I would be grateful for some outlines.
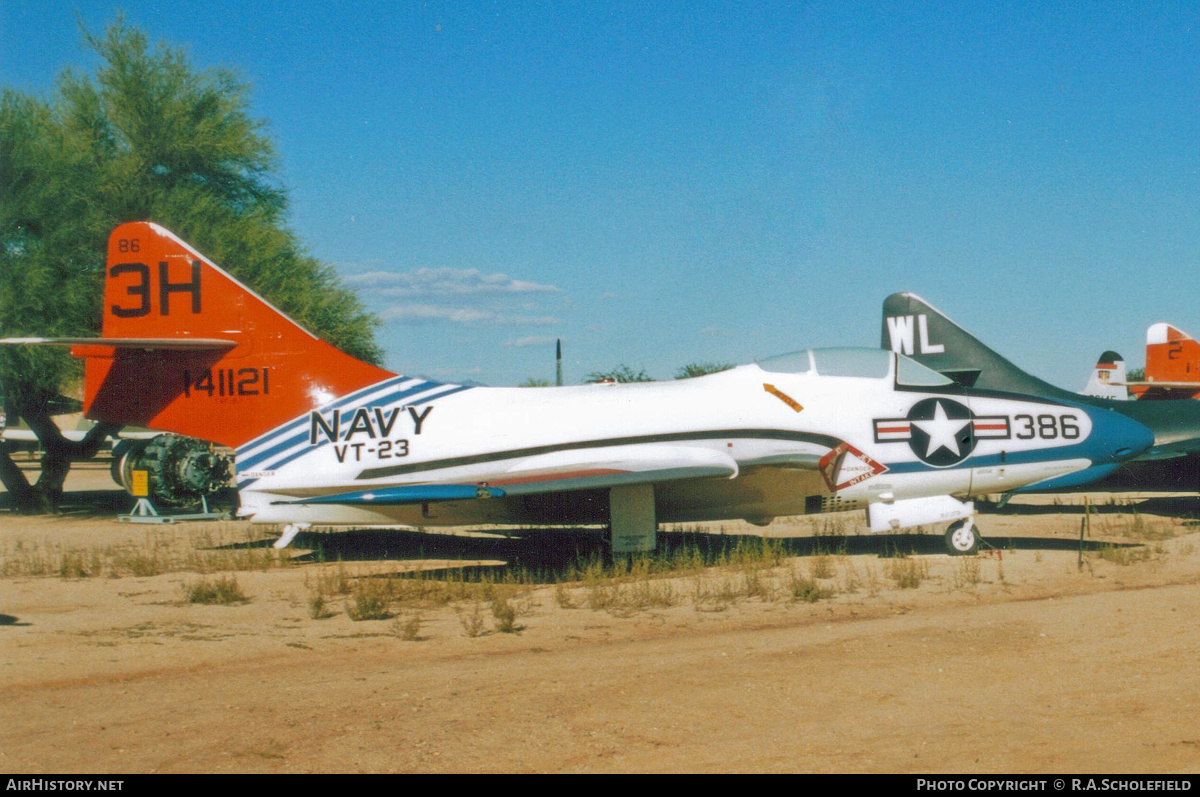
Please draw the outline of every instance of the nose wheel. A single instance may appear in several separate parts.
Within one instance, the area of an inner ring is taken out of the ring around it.
[[[945,541],[950,554],[962,556],[975,554],[981,541],[972,517],[964,520],[957,521],[950,526],[945,536]]]

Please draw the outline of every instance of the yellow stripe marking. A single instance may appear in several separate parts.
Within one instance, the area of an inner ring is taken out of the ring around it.
[[[765,391],[777,397],[796,412],[802,411],[803,407],[795,400],[771,384],[765,383],[763,386]]]

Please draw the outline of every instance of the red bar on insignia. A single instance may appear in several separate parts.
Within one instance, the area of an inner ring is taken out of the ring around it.
[[[887,441],[900,441],[909,439],[911,436],[911,425],[901,419],[895,420],[875,421],[875,439],[880,442]]]
[[[984,437],[992,436],[999,437],[1007,437],[1009,431],[1008,418],[999,417],[997,418],[991,418],[975,419],[973,422],[973,428],[974,432],[977,436]]]

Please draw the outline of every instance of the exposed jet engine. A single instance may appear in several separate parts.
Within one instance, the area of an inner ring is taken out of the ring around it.
[[[191,506],[211,497],[218,491],[227,486],[232,469],[233,457],[214,450],[212,445],[198,439],[167,433],[143,440],[121,440],[114,448],[112,479],[133,495],[134,471],[146,471],[148,475],[148,497],[157,505],[173,507]]]

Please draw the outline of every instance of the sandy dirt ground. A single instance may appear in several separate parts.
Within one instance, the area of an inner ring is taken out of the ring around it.
[[[280,558],[268,547],[279,531],[228,521],[147,527],[115,522],[113,508],[131,503],[113,493],[72,493],[73,508],[56,518],[0,515],[0,770],[11,772],[493,772],[766,771],[800,772],[1195,772],[1200,769],[1200,530],[1196,497],[1089,496],[1095,508],[1085,552],[1080,554],[1081,496],[1044,497],[981,515],[980,527],[996,547],[970,559],[945,556],[938,535],[864,536],[857,516],[779,521],[766,529],[777,556],[612,579],[582,572],[563,587],[517,577],[565,562],[565,552],[596,550],[595,532],[560,531],[519,541],[483,536],[340,530],[305,534]],[[434,591],[442,574],[485,574],[515,617],[510,634],[478,592],[446,599]],[[248,600],[228,605],[188,603],[185,588],[231,577]],[[356,593],[396,587],[383,619],[353,620]],[[711,542],[765,531],[737,523],[689,527],[690,538]],[[78,469],[69,487],[108,490],[103,470]],[[413,597],[413,584],[432,585],[426,595]],[[685,534],[662,534],[668,545]]]

